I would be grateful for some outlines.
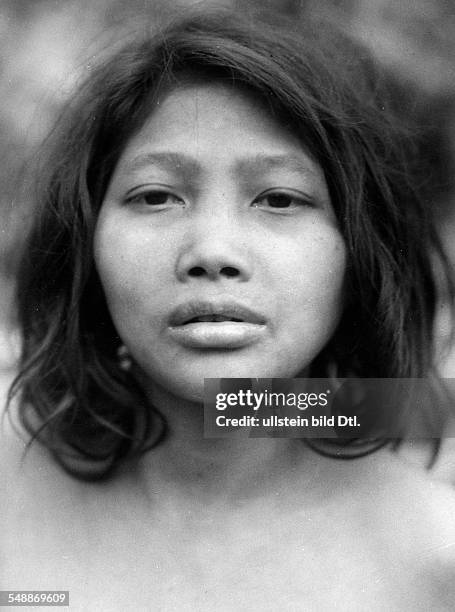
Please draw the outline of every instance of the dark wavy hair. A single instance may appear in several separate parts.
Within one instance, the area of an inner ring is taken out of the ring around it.
[[[386,78],[365,50],[326,24],[245,19],[229,12],[189,15],[160,30],[136,36],[93,70],[72,97],[45,144],[48,154],[40,170],[34,221],[20,265],[17,296],[23,343],[20,372],[11,389],[10,399],[17,394],[21,421],[28,431],[47,446],[64,468],[81,478],[99,478],[108,474],[125,459],[148,450],[162,439],[167,428],[158,411],[152,407],[132,373],[119,367],[118,349],[121,342],[111,319],[93,260],[93,234],[101,202],[117,162],[127,142],[148,118],[153,98],[162,87],[169,88],[185,79],[222,80],[252,91],[286,127],[298,135],[324,171],[331,198],[348,253],[347,303],[337,332],[312,365],[311,375],[328,377],[328,368],[335,366],[340,374],[362,377],[423,377],[431,374],[433,361],[433,323],[438,292],[435,267],[443,278],[448,267],[430,215],[419,194],[421,177],[412,141],[391,112]],[[352,452],[348,456],[364,454],[363,446]],[[347,456],[333,447],[333,456]]]

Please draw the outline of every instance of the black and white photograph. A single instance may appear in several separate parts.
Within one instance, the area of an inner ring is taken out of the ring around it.
[[[0,0],[0,608],[119,612],[452,612],[455,608],[455,5],[452,0],[51,0]]]

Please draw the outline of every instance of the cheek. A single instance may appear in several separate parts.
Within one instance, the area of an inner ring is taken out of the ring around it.
[[[281,252],[280,264],[281,304],[283,319],[289,343],[295,342],[297,344],[303,342],[305,346],[315,344],[315,350],[322,347],[331,337],[341,316],[344,305],[344,283],[346,268],[346,251],[343,239],[337,230],[323,227],[322,230],[306,236],[287,245],[286,249]]]
[[[145,303],[152,311],[159,306],[159,295],[165,284],[164,279],[169,273],[167,267],[171,259],[163,245],[150,248],[150,236],[143,234],[144,228],[127,229],[124,224],[118,224],[109,218],[105,220],[101,217],[95,232],[94,249],[95,264],[102,284],[113,321],[121,335],[132,328],[143,325],[147,314],[144,310]]]
[[[341,300],[346,268],[346,249],[341,235],[335,228],[323,227],[311,232],[306,232],[297,238],[274,246],[271,250],[274,254],[273,261],[274,275],[294,298],[299,297],[302,303],[314,303],[324,308],[324,297],[332,303]]]

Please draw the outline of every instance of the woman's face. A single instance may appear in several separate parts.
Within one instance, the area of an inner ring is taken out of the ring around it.
[[[95,259],[114,324],[133,357],[152,382],[185,399],[202,400],[204,377],[295,377],[310,363],[330,339],[341,313],[346,254],[344,243],[337,227],[323,171],[304,149],[298,139],[281,125],[251,95],[225,84],[179,86],[157,102],[146,125],[129,141],[112,176],[100,213],[95,234]]]

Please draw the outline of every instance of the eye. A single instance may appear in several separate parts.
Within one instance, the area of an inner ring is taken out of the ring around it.
[[[152,207],[183,205],[186,203],[181,198],[170,192],[165,190],[149,189],[130,196],[126,200],[126,204],[143,204]]]
[[[299,207],[309,206],[312,207],[314,206],[313,202],[308,197],[301,193],[289,191],[270,191],[262,194],[255,199],[252,204],[253,207],[258,208],[272,210],[293,210]]]

